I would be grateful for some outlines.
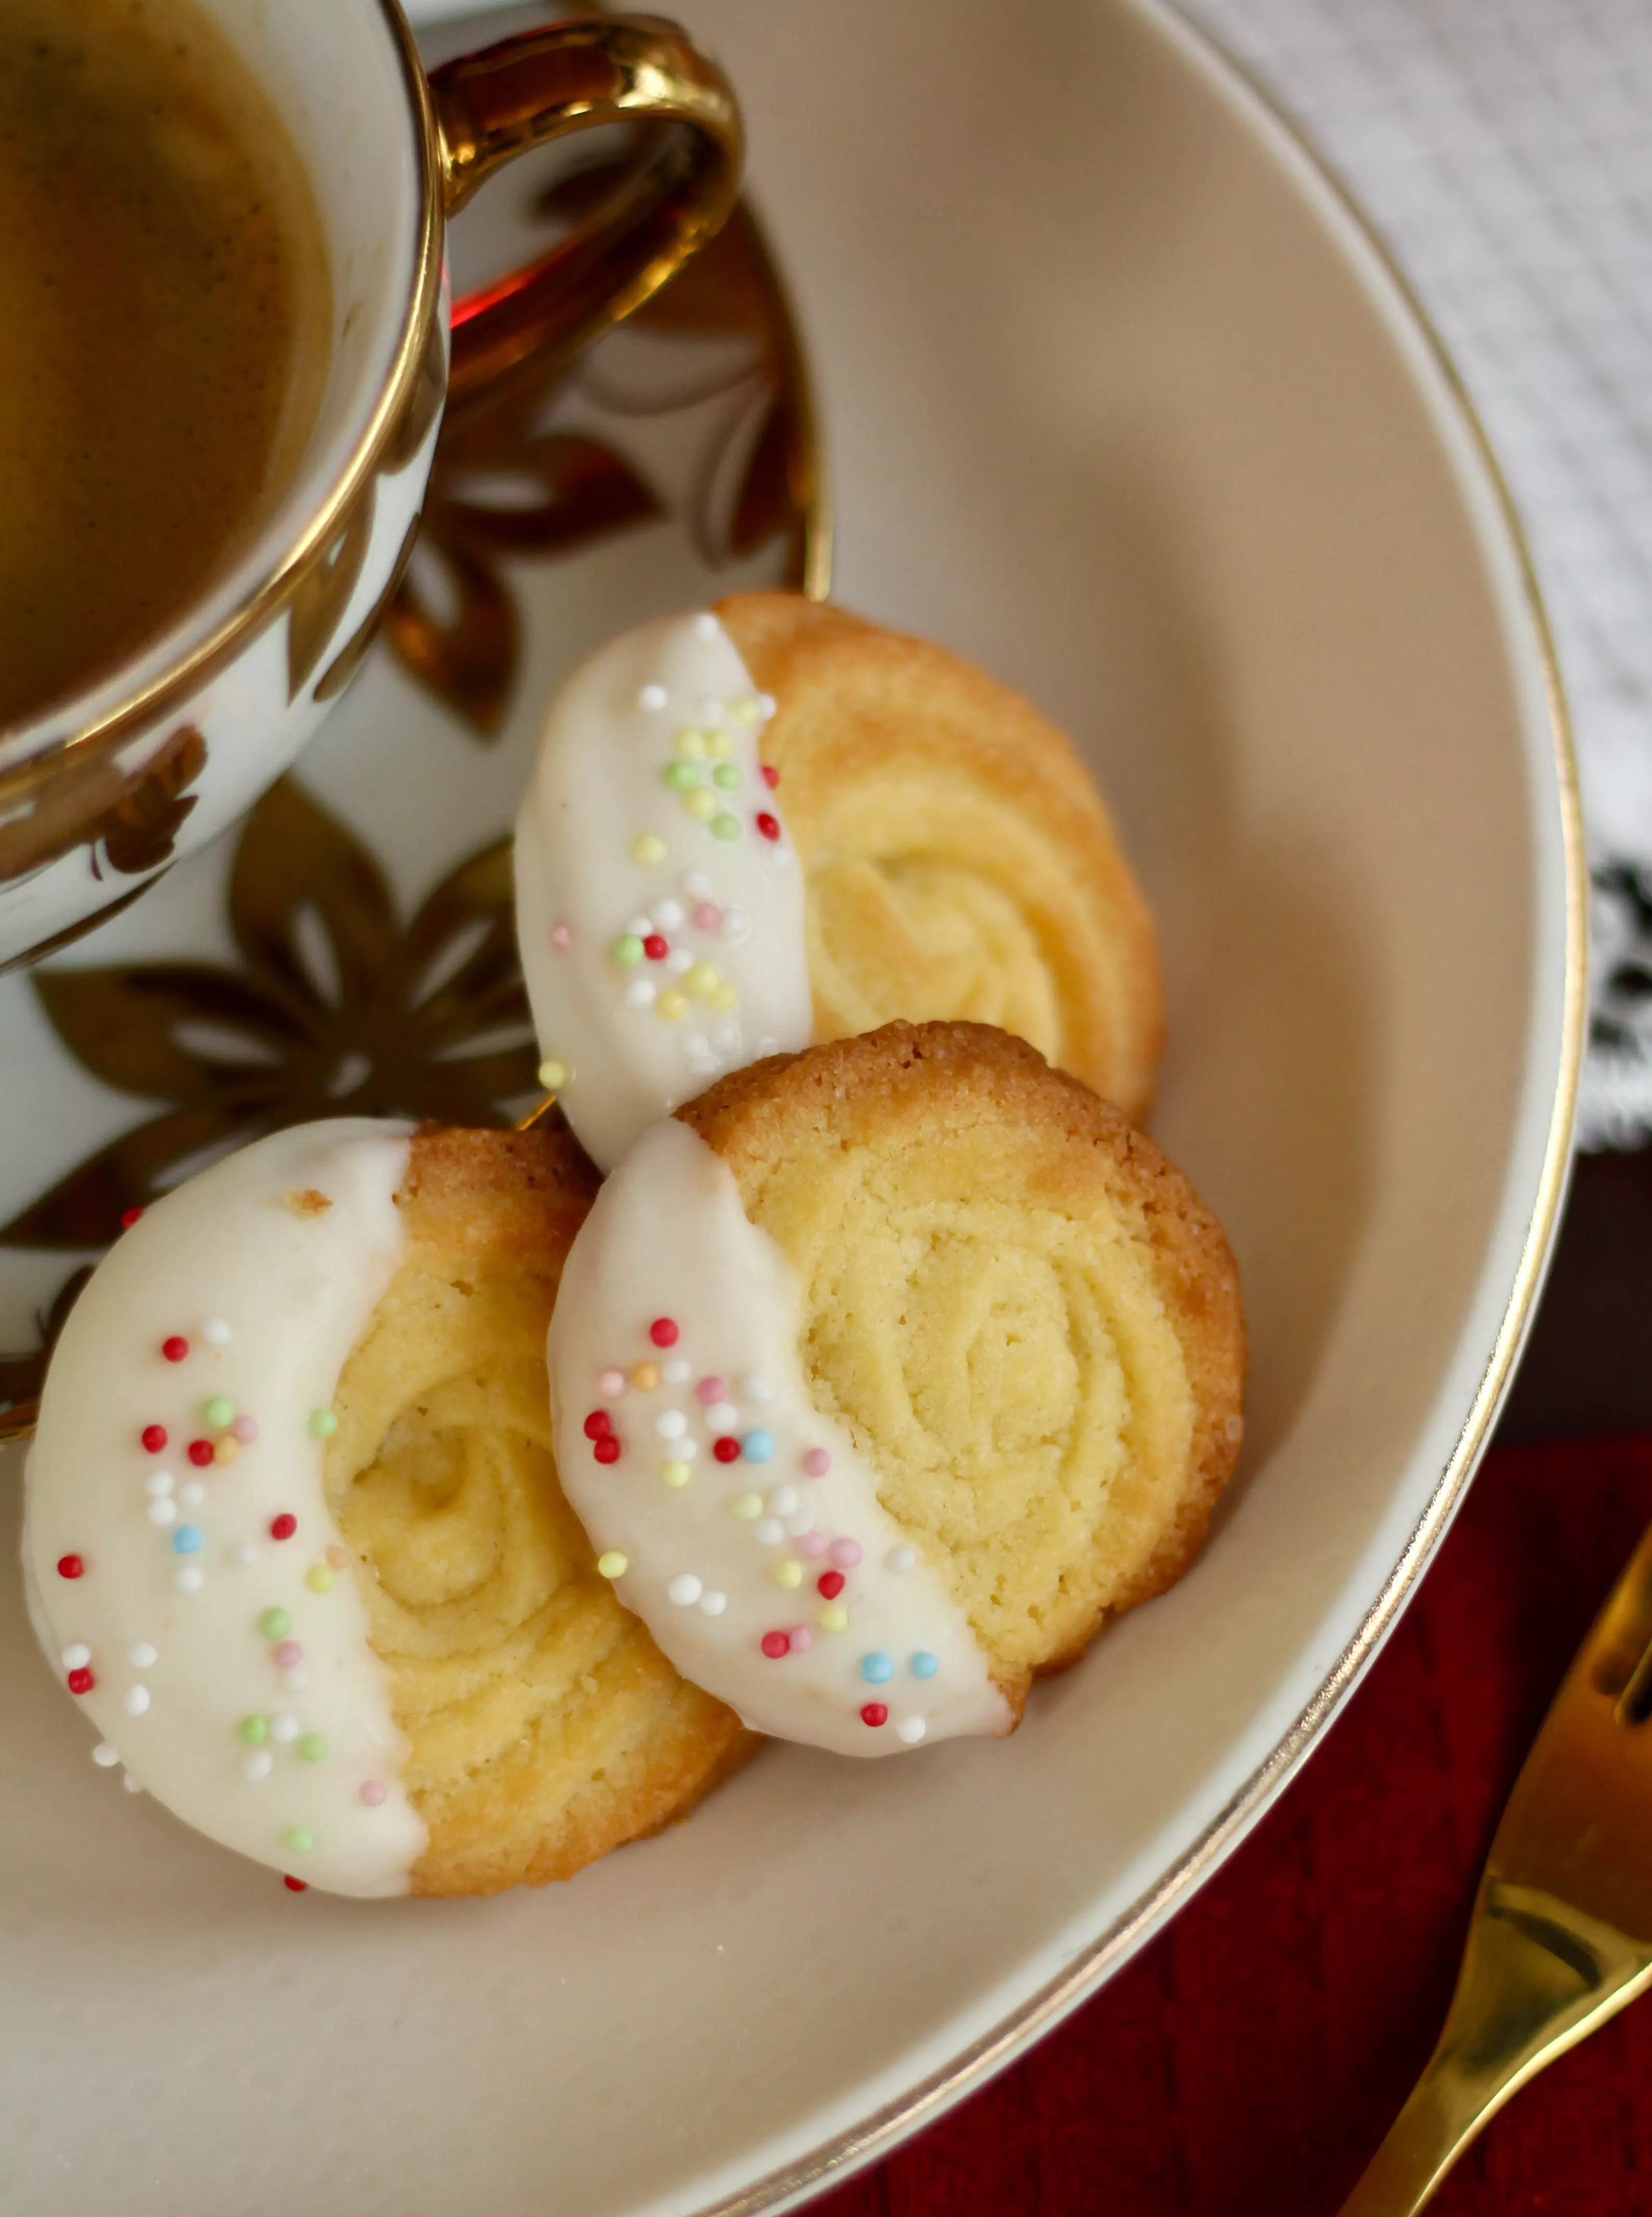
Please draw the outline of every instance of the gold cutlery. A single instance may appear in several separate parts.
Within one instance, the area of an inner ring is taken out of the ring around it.
[[[1463,2150],[1504,2103],[1550,2061],[1590,2035],[1652,1984],[1652,1528],[1648,1531],[1574,1661],[1520,1774],[1495,1835],[1482,1880],[1456,1992],[1433,2058],[1339,2217],[1408,2217],[1425,2206]]]

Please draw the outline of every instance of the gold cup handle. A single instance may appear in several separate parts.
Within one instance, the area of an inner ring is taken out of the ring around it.
[[[577,354],[650,297],[719,228],[738,195],[744,136],[737,103],[724,77],[675,24],[652,15],[577,17],[523,34],[437,69],[430,77],[447,213],[457,213],[485,180],[518,155],[562,136],[615,122],[647,120],[684,127],[651,133],[639,167],[594,216],[534,263],[454,306],[448,404],[450,422],[508,395],[517,375],[542,385],[548,366]]]

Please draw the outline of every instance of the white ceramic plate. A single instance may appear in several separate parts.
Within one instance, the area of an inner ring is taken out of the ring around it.
[[[118,2208],[124,2217],[619,2217],[774,2208],[933,2114],[1105,1978],[1230,1847],[1305,1752],[1384,1632],[1466,1483],[1529,1313],[1562,1183],[1581,1020],[1581,885],[1572,777],[1532,590],[1494,479],[1447,374],[1359,222],[1261,102],[1175,15],[1145,2],[693,0],[681,9],[731,68],[752,121],[754,176],[803,301],[834,439],[842,599],[958,646],[1029,691],[1077,734],[1108,787],[1162,920],[1174,1028],[1157,1130],[1229,1224],[1244,1273],[1255,1348],[1248,1449],[1205,1556],[1174,1593],[1124,1621],[1078,1670],[1040,1691],[1008,1746],[951,1745],[888,1766],[774,1749],[680,1829],[537,1896],[373,1907],[285,1893],[97,1774],[9,1593],[0,1596],[0,1851],[7,2207],[40,2217]],[[405,900],[502,821],[538,695],[596,628],[704,588],[669,530],[533,577],[529,696],[496,750],[453,754],[432,709],[382,658],[306,760],[305,777],[348,821],[384,838]],[[10,1206],[52,1158],[133,1121],[133,1104],[67,1088],[24,986],[0,989],[0,1158]],[[205,873],[192,909],[144,902],[74,960],[224,948]]]

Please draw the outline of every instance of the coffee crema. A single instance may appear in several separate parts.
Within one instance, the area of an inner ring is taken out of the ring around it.
[[[292,478],[315,420],[325,378],[331,310],[326,249],[309,183],[284,124],[225,35],[192,0],[0,0],[0,728],[28,720],[104,676],[162,635],[243,549]]]

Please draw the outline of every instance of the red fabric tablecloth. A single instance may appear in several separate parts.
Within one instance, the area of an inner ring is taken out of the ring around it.
[[[1512,1451],[1490,1457],[1415,1602],[1343,1716],[1269,1817],[1163,1934],[1032,2054],[895,2156],[812,2205],[819,2217],[1333,2217],[1427,2058],[1449,1999],[1476,1880],[1503,1802],[1569,1658],[1652,1516],[1652,1439]],[[1486,2130],[1432,2205],[1443,2217],[1638,2217],[1652,2209],[1652,1998],[1541,2074]]]

